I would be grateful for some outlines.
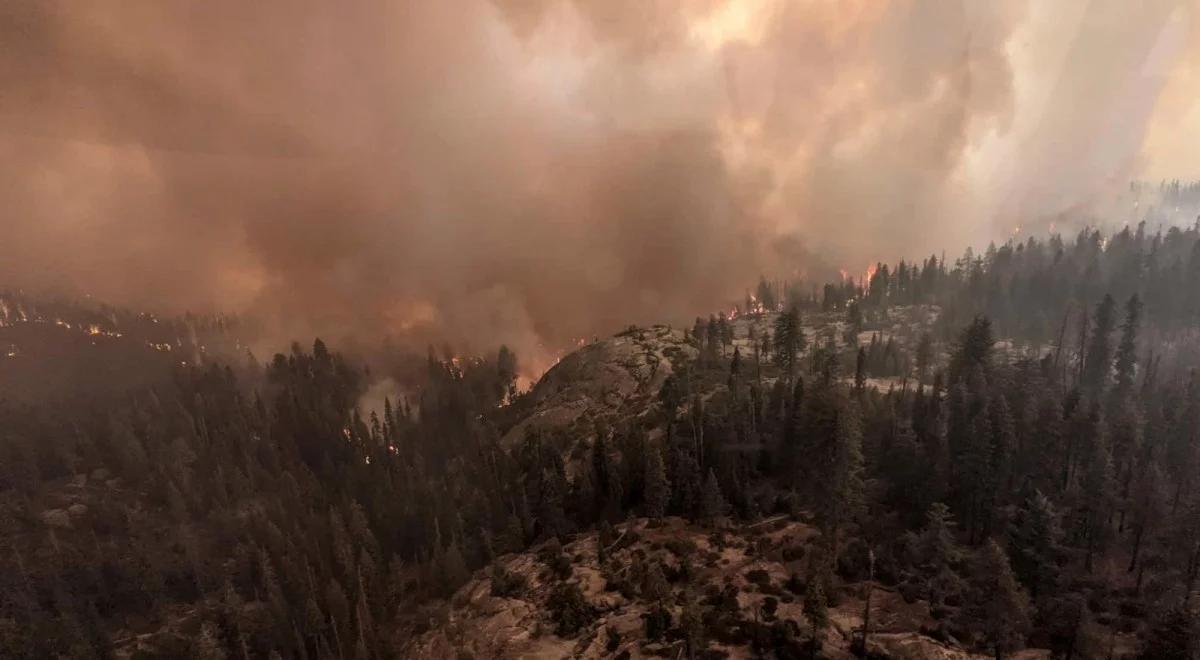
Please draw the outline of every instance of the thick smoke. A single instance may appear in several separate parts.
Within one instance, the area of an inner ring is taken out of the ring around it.
[[[738,0],[475,0],[332,3],[311,0],[187,3],[131,0],[119,3],[7,2],[0,10],[0,192],[5,208],[0,244],[0,285],[66,290],[153,309],[248,312],[266,320],[276,338],[438,340],[469,349],[508,343],[529,360],[544,359],[547,347],[643,321],[681,321],[736,298],[758,274],[816,277],[878,259],[921,255],[1006,233],[1013,218],[1061,211],[1145,166],[1144,142],[1158,98],[1187,99],[1170,81],[1195,87],[1195,75],[1182,75],[1196,13],[1191,2],[1016,3]]]

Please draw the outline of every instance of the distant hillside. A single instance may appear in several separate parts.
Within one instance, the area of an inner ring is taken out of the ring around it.
[[[21,294],[0,292],[0,398],[33,401],[120,392],[157,383],[168,377],[174,368],[207,361],[240,362],[247,351],[237,339],[237,320],[203,317],[165,318],[79,302],[40,299]]]

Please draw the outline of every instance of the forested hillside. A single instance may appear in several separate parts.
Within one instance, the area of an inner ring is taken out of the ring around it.
[[[517,357],[506,349],[470,360],[430,353],[411,393],[372,412],[356,409],[362,393],[389,368],[354,364],[318,340],[258,364],[175,358],[148,377],[46,396],[0,398],[0,657],[409,658],[463,605],[454,592],[489,579],[492,595],[525,598],[563,649],[592,650],[606,606],[580,585],[584,566],[645,615],[635,627],[605,628],[614,655],[840,657],[874,631],[867,622],[842,646],[825,634],[831,611],[878,589],[896,596],[864,601],[866,620],[887,618],[886,608],[920,604],[925,619],[909,632],[947,647],[1003,657],[1029,646],[1059,657],[1189,658],[1197,654],[1196,597],[1200,550],[1200,226],[1151,234],[1144,228],[1015,241],[955,259],[878,265],[867,280],[813,284],[763,282],[732,309],[684,328],[632,328],[569,356],[529,393],[516,393]],[[727,530],[743,557],[769,557],[777,574],[724,583],[717,567]],[[625,532],[651,538],[674,525],[703,550],[640,551],[636,576],[620,569],[632,558]],[[744,530],[768,518],[804,528],[804,545],[789,556]],[[784,614],[743,608],[747,590],[771,596]],[[0,332],[32,332],[9,303]],[[538,557],[538,579],[509,575],[522,558]],[[488,656],[451,638],[446,654]],[[81,320],[102,337],[124,324]],[[27,354],[14,348],[0,363],[5,371]]]

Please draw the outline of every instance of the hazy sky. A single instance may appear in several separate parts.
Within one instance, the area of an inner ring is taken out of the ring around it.
[[[758,275],[812,275],[987,241],[1032,218],[1082,205],[1134,177],[1200,177],[1200,11],[1195,0],[987,2],[791,2],[784,0],[469,0],[334,3],[312,0],[87,3],[21,0],[0,4],[0,286],[50,287],[161,310],[249,311],[268,319],[281,336],[439,338],[480,347],[507,341],[528,357],[538,346],[654,320],[682,320],[739,296]]]

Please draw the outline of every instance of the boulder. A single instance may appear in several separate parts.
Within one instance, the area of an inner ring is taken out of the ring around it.
[[[73,517],[80,517],[86,515],[88,511],[88,506],[81,503],[75,503],[67,508],[67,512]]]
[[[97,468],[92,472],[91,476],[92,480],[103,481],[111,478],[112,476],[111,472],[106,468]]]

